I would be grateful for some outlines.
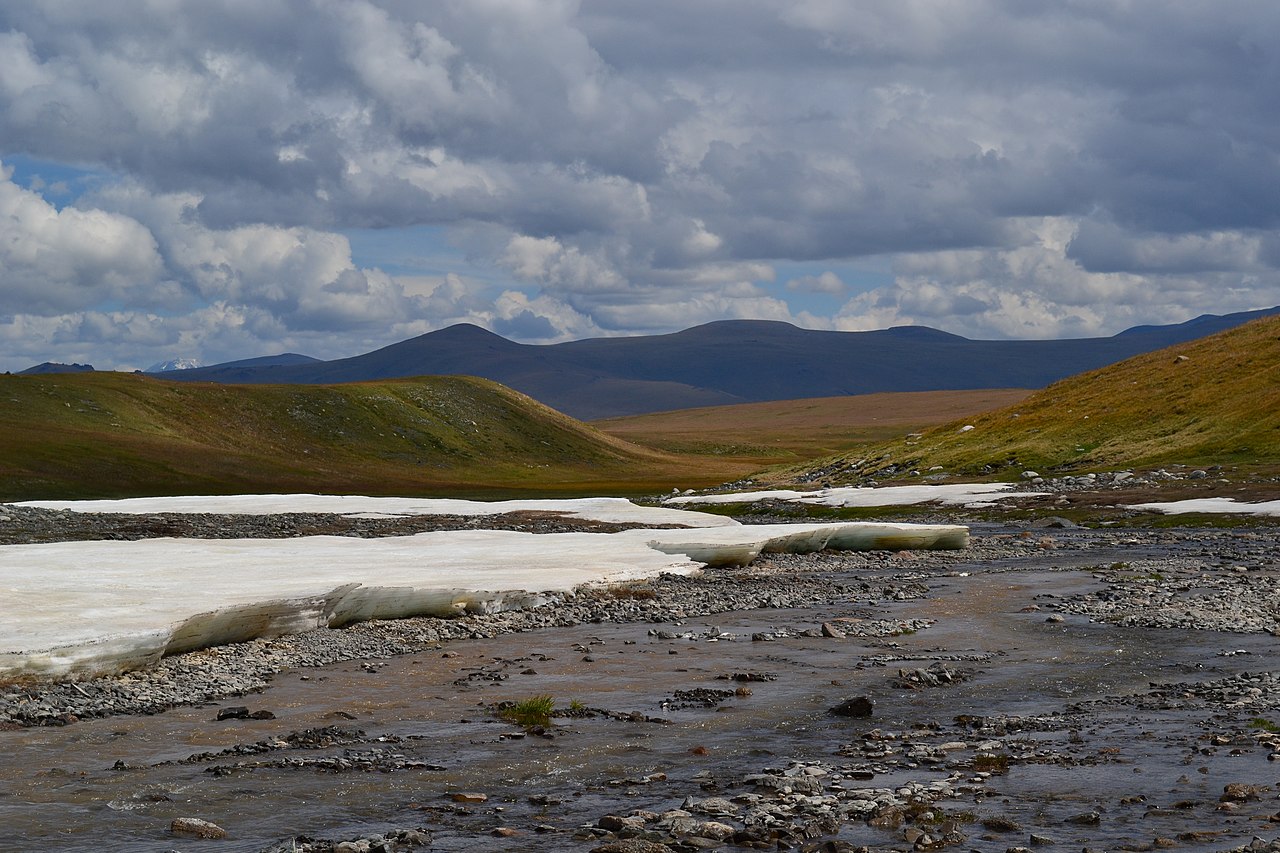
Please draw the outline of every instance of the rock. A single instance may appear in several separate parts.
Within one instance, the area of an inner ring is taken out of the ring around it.
[[[823,637],[830,638],[846,638],[846,633],[830,623],[823,623],[821,626],[821,633]]]
[[[622,839],[605,843],[591,849],[590,853],[671,853],[672,848],[665,844],[635,838],[630,839]]]
[[[496,827],[491,834],[496,837],[507,838],[516,837],[520,835],[519,831],[515,829],[507,827]]]
[[[872,716],[874,705],[874,701],[868,697],[863,696],[849,699],[829,709],[829,713],[836,716],[864,718]]]
[[[455,792],[448,795],[453,802],[464,803],[482,803],[487,802],[488,798],[487,794],[476,792]]]
[[[249,708],[242,706],[232,706],[219,709],[215,719],[217,721],[222,721],[230,719],[249,719],[250,715]]]
[[[1264,786],[1235,782],[1224,785],[1224,792],[1220,798],[1220,802],[1243,802],[1260,799]]]
[[[1057,516],[1047,516],[1032,521],[1028,526],[1032,528],[1078,529],[1080,525],[1068,519]]]
[[[1065,823],[1087,826],[1095,826],[1100,824],[1101,820],[1101,815],[1097,812],[1088,812],[1072,816],[1065,819]]]
[[[1055,842],[1051,839],[1042,835],[1032,833],[1029,837],[1029,844],[1034,847],[1037,846],[1052,846]]]
[[[222,839],[227,837],[226,830],[211,822],[196,818],[181,817],[173,820],[170,826],[171,833],[190,835],[200,838],[211,839]]]

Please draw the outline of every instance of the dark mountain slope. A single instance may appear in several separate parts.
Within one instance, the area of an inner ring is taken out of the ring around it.
[[[733,403],[898,391],[1035,388],[1139,354],[1221,331],[1279,309],[1222,316],[1206,316],[1173,326],[1135,328],[1109,338],[1033,341],[975,341],[924,327],[903,327],[867,332],[813,331],[774,321],[719,321],[667,335],[589,339],[552,345],[521,345],[471,325],[459,325],[400,342],[366,354],[328,362],[263,368],[224,365],[185,371],[165,378],[250,383],[335,383],[431,374],[470,374],[498,381],[578,418],[594,418]]]

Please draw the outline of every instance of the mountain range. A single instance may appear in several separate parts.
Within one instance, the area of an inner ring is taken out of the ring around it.
[[[1254,318],[1280,312],[1275,308],[1227,315],[1205,315],[1177,325],[1136,327],[1110,337],[1055,340],[973,340],[926,327],[910,326],[863,332],[816,331],[774,321],[742,320],[719,321],[665,335],[587,339],[548,345],[520,344],[470,324],[455,325],[352,357],[323,362],[293,353],[157,374],[165,379],[240,384],[329,384],[423,375],[473,375],[501,382],[575,418],[592,419],[714,405],[896,391],[962,390],[988,388],[1040,388],[1065,377],[1234,327]]]

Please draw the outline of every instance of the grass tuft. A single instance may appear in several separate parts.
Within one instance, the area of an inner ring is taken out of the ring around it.
[[[538,695],[526,699],[499,703],[494,709],[495,716],[526,729],[549,726],[554,710],[554,698],[548,695]]]

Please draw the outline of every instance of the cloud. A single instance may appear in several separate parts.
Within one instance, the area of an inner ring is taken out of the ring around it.
[[[541,341],[576,334],[663,331],[711,318],[753,316],[844,326],[908,320],[996,336],[1110,332],[1126,322],[1153,322],[1276,304],[1280,262],[1280,172],[1275,167],[1280,10],[1264,4],[1086,3],[1031,9],[1002,0],[854,5],[823,0],[769,0],[405,3],[394,0],[273,0],[162,4],[122,0],[109,4],[7,3],[0,13],[0,159],[22,155],[90,171],[95,191],[0,181],[0,203],[16,217],[2,246],[6,311],[32,317],[108,317],[120,359],[154,362],[141,327],[190,320],[180,344],[211,348],[190,354],[209,362],[248,340],[269,348],[315,340],[349,354],[368,341],[465,317]],[[344,230],[410,231],[438,226],[465,251],[465,267],[405,269],[354,256]],[[803,293],[850,294],[832,271],[872,255],[892,263],[894,284],[852,297],[830,317],[798,313]],[[239,331],[218,337],[207,325],[219,318]]]
[[[155,284],[161,276],[163,265],[151,233],[138,222],[126,216],[95,209],[56,208],[36,193],[12,183],[12,170],[0,165],[0,221],[6,224],[0,231],[0,267],[6,301],[11,306],[21,306],[24,313],[43,314],[57,313],[88,303],[109,300],[136,301],[143,296],[139,291]]]
[[[847,291],[847,286],[834,272],[826,271],[817,276],[804,276],[786,281],[786,288],[792,291],[808,293],[843,294]]]

